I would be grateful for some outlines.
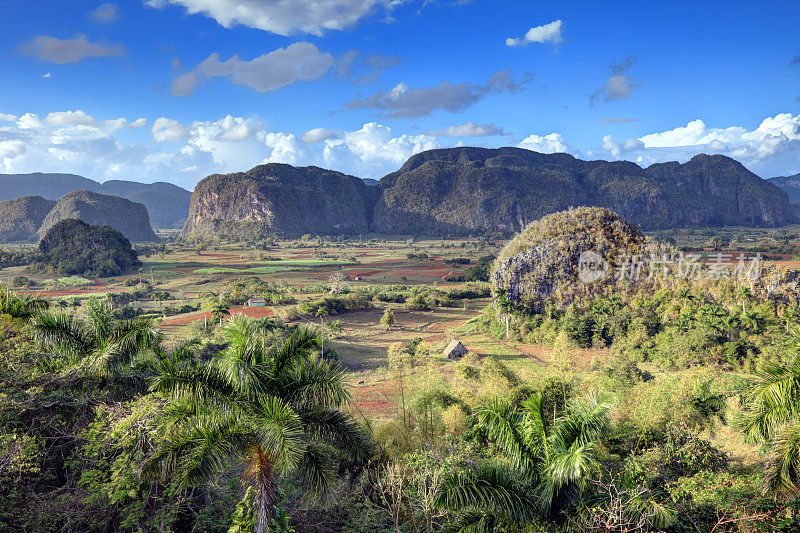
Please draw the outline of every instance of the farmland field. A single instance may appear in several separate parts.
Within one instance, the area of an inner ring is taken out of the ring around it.
[[[456,364],[441,353],[450,340],[459,339],[470,352],[469,358],[490,358],[501,362],[526,380],[541,380],[554,373],[552,343],[533,344],[503,339],[474,327],[491,303],[487,295],[460,299],[424,309],[409,309],[406,303],[383,301],[372,296],[380,292],[426,290],[442,294],[476,284],[463,281],[450,281],[483,258],[495,255],[503,243],[474,240],[417,240],[372,236],[368,239],[316,238],[312,241],[278,241],[264,251],[242,242],[201,246],[172,243],[140,257],[143,265],[136,271],[112,278],[89,280],[79,277],[55,279],[27,274],[24,266],[0,269],[0,280],[13,287],[13,278],[23,275],[31,284],[15,290],[79,309],[91,298],[100,298],[157,318],[168,342],[176,343],[203,328],[216,327],[210,305],[223,297],[229,304],[229,316],[270,317],[318,328],[321,320],[295,311],[305,302],[312,302],[331,294],[370,293],[370,300],[365,309],[345,310],[327,315],[323,321],[337,326],[325,329],[327,346],[335,351],[341,364],[349,370],[345,377],[356,409],[364,416],[377,419],[397,415],[397,378],[387,366],[387,352],[393,347],[416,340],[423,343],[431,357],[425,366],[409,370],[427,380],[454,381]],[[771,263],[787,269],[799,266],[794,256],[775,251],[777,246],[793,246],[797,241],[783,237],[786,232],[731,228],[719,231],[673,230],[650,234],[651,239],[666,240],[711,260],[718,254],[709,244],[714,235],[725,235],[749,254],[761,250]],[[588,370],[609,354],[608,348],[571,349],[567,355],[569,371]],[[247,307],[246,298],[260,294],[264,287],[288,296],[288,303],[270,302],[264,307]],[[396,324],[388,329],[379,323],[386,309],[393,309]],[[733,244],[725,253],[725,261],[735,261]],[[262,288],[242,287],[254,279],[264,283]]]

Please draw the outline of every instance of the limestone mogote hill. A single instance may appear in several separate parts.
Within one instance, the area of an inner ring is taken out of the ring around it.
[[[317,167],[298,167],[274,163],[260,165],[246,172],[209,176],[199,183],[192,194],[189,216],[183,231],[184,237],[253,237],[269,234],[292,236],[304,234],[357,234],[371,231],[385,234],[460,235],[517,231],[542,216],[576,206],[607,207],[643,229],[709,226],[779,227],[800,220],[797,211],[782,188],[755,175],[735,160],[721,155],[699,155],[684,163],[660,163],[644,168],[627,161],[583,161],[565,153],[545,154],[522,149],[460,147],[426,151],[413,156],[398,170],[385,176],[375,186],[355,177]]]

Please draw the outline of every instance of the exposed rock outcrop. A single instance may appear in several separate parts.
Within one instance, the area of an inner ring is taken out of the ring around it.
[[[316,167],[295,167],[284,164],[272,163],[258,166],[246,172],[223,175],[211,175],[197,185],[192,196],[189,217],[183,231],[184,236],[210,236],[222,233],[234,237],[248,238],[274,233],[285,235],[355,233],[368,231],[371,220],[371,209],[379,188],[368,186],[359,178]]]

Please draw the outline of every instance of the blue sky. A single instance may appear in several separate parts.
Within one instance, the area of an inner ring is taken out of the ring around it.
[[[411,0],[132,0],[113,2],[0,0],[0,172],[75,172],[94,179],[167,180],[189,188],[209,173],[239,171],[267,161],[317,165],[375,179],[399,167],[408,156],[425,149],[454,145],[517,146],[545,152],[564,151],[585,159],[629,159],[644,165],[667,160],[685,160],[700,152],[722,153],[735,158],[763,177],[800,172],[800,39],[795,25],[800,18],[800,2],[570,2]]]

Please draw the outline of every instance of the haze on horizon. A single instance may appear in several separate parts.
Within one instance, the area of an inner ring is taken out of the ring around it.
[[[167,181],[190,188],[208,174],[246,170],[262,162],[315,165],[367,178],[380,178],[420,151],[447,146],[517,146],[546,153],[566,152],[584,159],[625,159],[644,165],[671,160],[685,161],[700,152],[732,156],[763,178],[800,173],[800,48],[796,28],[800,3],[661,2],[547,3],[465,0],[294,0],[220,0],[30,1],[0,0],[0,62],[0,173],[53,172],[73,173],[97,180]]]

